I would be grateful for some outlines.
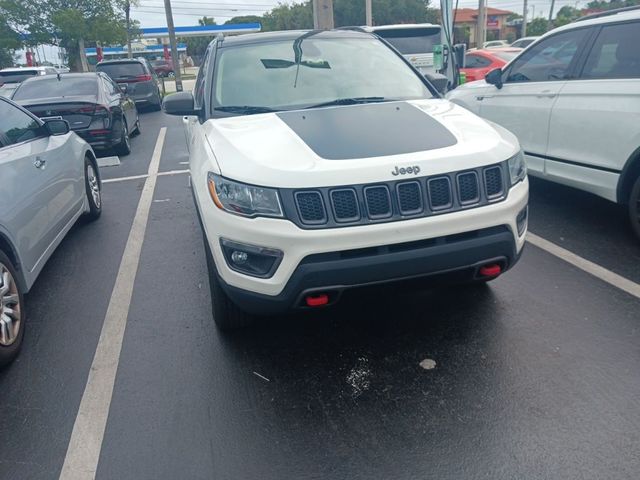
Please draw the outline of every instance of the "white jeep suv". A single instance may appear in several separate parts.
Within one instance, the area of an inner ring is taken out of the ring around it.
[[[533,175],[587,191],[626,206],[635,232],[640,237],[640,6],[587,17],[549,32],[503,68],[490,72],[484,80],[463,85],[447,95],[450,100],[508,129],[517,136],[524,150],[529,171]]]
[[[345,289],[419,277],[445,275],[462,282],[491,280],[514,265],[522,252],[527,224],[528,185],[522,152],[514,135],[441,98],[431,85],[396,51],[370,33],[340,30],[254,34],[214,40],[209,46],[192,94],[184,92],[165,97],[163,108],[166,113],[186,116],[193,194],[205,237],[214,319],[222,330],[245,324],[252,314],[274,314],[295,309],[310,309],[334,304]]]

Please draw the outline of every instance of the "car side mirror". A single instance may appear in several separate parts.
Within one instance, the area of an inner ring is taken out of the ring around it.
[[[127,94],[128,92],[128,88],[127,84],[120,84],[118,85],[120,90],[123,94]]]
[[[198,115],[199,111],[195,109],[194,102],[194,98],[191,92],[178,92],[165,97],[162,104],[162,107],[165,113],[170,115],[189,116]]]
[[[443,95],[446,93],[448,85],[448,80],[446,76],[438,73],[425,73],[424,75],[427,80],[432,84],[439,93]]]
[[[50,136],[57,136],[64,135],[70,132],[70,128],[69,124],[66,120],[60,119],[51,119],[45,121],[45,127]]]
[[[501,89],[503,85],[502,77],[503,71],[499,68],[498,68],[491,71],[486,75],[485,80],[488,83],[494,85],[499,89]]]

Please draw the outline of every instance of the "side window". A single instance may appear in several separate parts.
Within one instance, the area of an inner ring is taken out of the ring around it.
[[[199,109],[204,105],[204,92],[205,76],[207,73],[208,68],[212,50],[212,46],[209,46],[206,52],[202,63],[199,69],[194,90],[195,93],[194,98],[195,107]]]
[[[581,77],[589,79],[606,78],[640,78],[640,22],[603,26],[586,61]]]
[[[34,139],[39,137],[44,136],[44,130],[36,120],[30,116],[7,102],[0,100],[0,137],[5,139],[3,143],[9,144],[14,144]]]
[[[472,54],[467,54],[465,58],[465,68],[483,68],[488,67],[491,63],[491,61],[481,56]]]
[[[569,78],[572,64],[580,47],[586,38],[589,30],[585,28],[580,28],[554,35],[540,42],[527,50],[514,61],[509,68],[505,82],[509,83],[520,82],[532,82],[555,81]]]

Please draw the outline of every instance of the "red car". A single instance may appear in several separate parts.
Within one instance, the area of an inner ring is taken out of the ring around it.
[[[155,71],[159,77],[175,78],[175,72],[172,60],[166,60],[157,60],[150,62]]]
[[[468,52],[465,56],[465,67],[460,70],[466,73],[466,82],[484,79],[487,73],[497,68],[501,68],[518,55],[523,49],[519,48],[513,48],[506,47],[502,48],[496,48],[481,50],[473,50]]]

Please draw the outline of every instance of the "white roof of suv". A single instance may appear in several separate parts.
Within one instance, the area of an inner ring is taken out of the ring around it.
[[[369,32],[373,32],[383,30],[409,29],[427,27],[436,27],[441,28],[440,25],[433,24],[429,23],[424,23],[420,24],[398,24],[375,26],[362,26],[361,28],[365,31]]]
[[[640,6],[631,7],[607,11],[596,14],[586,16],[582,19],[578,19],[572,23],[559,27],[545,34],[545,36],[550,33],[578,28],[591,25],[605,24],[614,22],[618,22],[628,20],[636,20],[640,19]]]

